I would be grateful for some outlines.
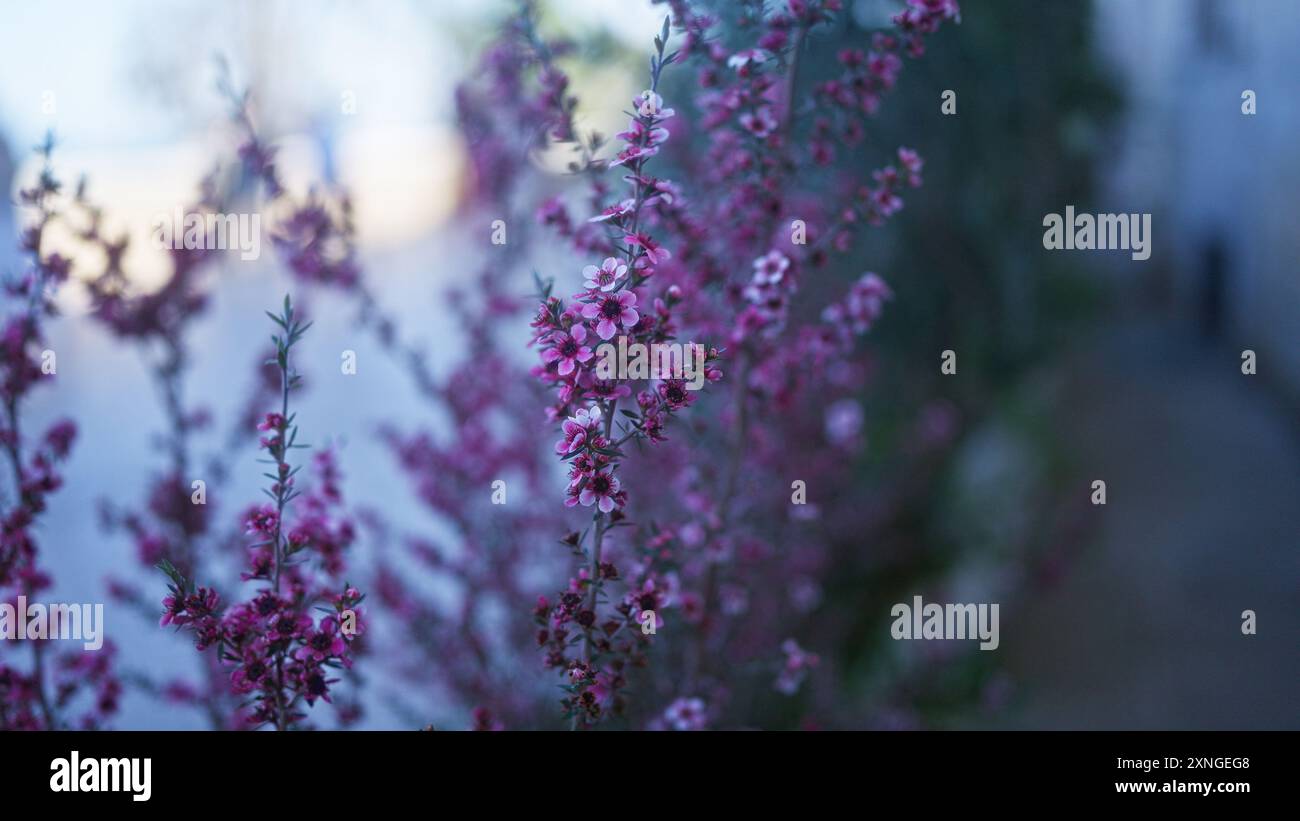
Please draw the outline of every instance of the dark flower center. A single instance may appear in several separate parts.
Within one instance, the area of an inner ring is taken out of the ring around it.
[[[319,696],[324,695],[327,691],[326,684],[322,674],[314,673],[307,677],[306,682],[308,693],[313,696]]]
[[[616,320],[622,315],[622,307],[617,299],[611,298],[605,300],[602,304],[600,313],[603,318],[611,320]]]

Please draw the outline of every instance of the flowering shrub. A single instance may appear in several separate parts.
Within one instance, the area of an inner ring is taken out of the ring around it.
[[[923,159],[909,147],[879,149],[867,129],[907,62],[924,54],[925,38],[959,15],[954,0],[912,0],[866,48],[839,52],[831,69],[809,60],[817,39],[844,14],[839,0],[721,3],[717,15],[685,0],[669,0],[643,91],[629,101],[627,126],[613,144],[582,128],[564,64],[574,46],[541,35],[533,2],[522,2],[455,95],[469,166],[461,219],[470,225],[500,219],[512,233],[447,294],[467,353],[439,375],[386,307],[359,259],[348,192],[321,186],[293,191],[278,167],[276,144],[258,130],[252,98],[225,81],[236,141],[184,213],[217,214],[238,203],[265,211],[279,260],[302,298],[271,317],[279,331],[223,450],[200,461],[192,437],[214,420],[185,398],[192,322],[207,308],[216,251],[174,249],[162,287],[142,293],[123,269],[126,239],[105,235],[103,211],[80,186],[69,222],[105,265],[85,280],[95,320],[146,355],[165,411],[165,459],[139,508],[105,504],[105,525],[130,537],[140,564],[161,567],[170,583],[160,622],[183,632],[199,651],[199,683],[135,677],[153,695],[201,709],[214,727],[298,727],[318,701],[335,702],[344,725],[360,718],[360,705],[340,686],[366,643],[407,686],[395,709],[415,722],[490,728],[600,724],[682,730],[747,725],[769,699],[796,715],[823,665],[814,631],[801,629],[823,598],[839,541],[865,524],[830,515],[849,494],[865,436],[861,397],[875,362],[859,345],[894,297],[886,277],[856,268],[847,280],[835,272],[856,257],[861,234],[900,214],[906,192],[922,185]],[[427,426],[376,420],[376,431],[437,528],[400,533],[386,509],[344,511],[338,466],[328,449],[314,456],[315,484],[302,489],[292,394],[301,382],[289,359],[307,327],[301,305],[326,289],[344,298],[417,389]],[[5,330],[6,440],[23,496],[5,519],[3,589],[34,589],[38,579],[28,527],[57,480],[52,467],[71,445],[71,428],[59,427],[23,462],[17,430],[17,401],[33,384],[42,292],[68,273],[62,256],[41,253],[37,228],[33,272],[23,287],[32,307]],[[196,464],[223,490],[237,444],[253,441],[269,466],[265,502],[236,515],[190,498]],[[702,391],[674,373],[645,378],[602,370],[599,347],[674,344],[702,347]],[[0,670],[0,717],[13,726],[55,726],[37,655],[33,674]],[[562,245],[572,250],[567,266],[534,277],[535,298],[521,298],[514,267]],[[113,595],[157,619],[156,596],[117,578]],[[557,147],[571,151],[570,174],[557,181],[531,159]],[[80,672],[109,708],[115,682],[105,665]],[[239,580],[221,574],[228,556],[240,555]],[[373,591],[371,613],[360,613],[361,589]]]
[[[954,2],[915,2],[895,18],[899,35],[877,34],[870,55],[851,50],[839,56],[845,74],[819,85],[808,104],[800,104],[797,69],[809,35],[840,9],[834,1],[791,3],[788,11],[763,17],[759,5],[744,4],[758,39],[732,51],[708,35],[713,20],[672,3],[685,46],[666,54],[671,18],[666,19],[650,64],[650,87],[632,101],[632,119],[612,160],[597,160],[598,138],[580,146],[589,172],[618,169],[630,187],[629,196],[601,209],[586,222],[605,229],[605,237],[576,225],[559,199],[546,202],[538,216],[600,262],[583,267],[583,288],[567,306],[547,282],[532,330],[543,363],[534,371],[556,394],[546,416],[562,423],[556,451],[570,466],[565,506],[595,507],[590,528],[565,540],[584,564],[554,601],[542,596],[534,611],[547,664],[567,674],[563,708],[577,727],[626,710],[622,692],[670,610],[690,634],[679,665],[658,660],[660,687],[680,694],[661,719],[673,727],[703,725],[724,711],[727,686],[708,665],[745,632],[726,623],[749,613],[745,593],[759,564],[788,562],[794,572],[809,556],[781,557],[748,507],[780,508],[787,484],[781,442],[810,441],[784,426],[782,412],[808,391],[851,390],[854,377],[817,385],[820,374],[847,374],[855,340],[877,319],[891,291],[877,274],[867,273],[814,321],[791,326],[791,308],[801,280],[825,262],[826,249],[846,251],[854,225],[878,225],[902,209],[901,188],[921,185],[922,159],[906,147],[825,215],[809,209],[793,187],[805,168],[832,163],[837,140],[852,148],[862,141],[863,118],[873,114],[901,68],[900,48],[915,58],[923,52],[922,37],[958,14]],[[635,409],[618,408],[634,391],[626,382],[599,378],[588,341],[665,342],[686,332],[723,343],[709,347],[705,373],[709,382],[731,381],[732,397],[693,426],[692,452],[729,453],[721,470],[711,471],[683,447],[647,469],[660,504],[641,505],[641,526],[630,518],[629,442],[665,443],[670,419],[696,401],[680,379],[664,378],[635,392]],[[700,197],[651,171],[650,162],[668,147],[675,110],[659,94],[662,71],[687,54],[701,64],[697,105],[707,141],[708,166],[689,170],[711,187]],[[792,696],[815,659],[788,638],[776,689]],[[753,259],[749,281],[734,276],[735,261]],[[593,172],[592,201],[606,197],[605,185]],[[807,148],[793,137],[803,122],[811,123]],[[626,595],[609,598],[605,586],[626,581]],[[685,503],[675,512],[663,503],[664,491]],[[609,549],[607,535],[622,532],[618,554]]]
[[[260,441],[273,471],[265,475],[272,484],[264,492],[273,502],[248,510],[243,517],[246,533],[255,540],[249,547],[248,569],[240,578],[268,583],[254,598],[224,607],[214,589],[197,586],[165,558],[159,565],[171,580],[171,592],[164,600],[165,611],[160,623],[192,631],[198,651],[215,647],[217,656],[231,668],[230,681],[235,694],[252,696],[251,725],[271,724],[281,731],[304,718],[301,705],[312,706],[319,698],[329,702],[332,670],[351,667],[350,643],[363,631],[356,608],[364,596],[338,577],[343,567],[339,554],[352,540],[350,523],[330,521],[331,510],[341,502],[333,462],[327,452],[317,457],[322,487],[306,497],[294,482],[301,466],[289,463],[291,450],[306,447],[297,442],[298,428],[288,400],[301,378],[291,367],[290,352],[310,324],[300,322],[286,296],[281,315],[269,314],[281,332],[272,338],[276,348],[274,362],[281,375],[282,386],[280,411],[267,413],[258,429],[266,434]],[[291,528],[286,521],[286,508],[301,496],[305,513]],[[318,559],[320,572],[312,572],[305,559]],[[316,606],[327,614],[316,619],[306,611]]]
[[[20,410],[25,398],[44,379],[57,373],[43,346],[42,320],[54,314],[53,293],[68,278],[70,260],[46,249],[46,230],[59,216],[54,203],[62,187],[50,165],[53,143],[52,136],[39,148],[44,164],[36,184],[20,193],[20,203],[36,212],[33,222],[21,235],[21,249],[31,260],[21,275],[5,283],[6,294],[18,301],[19,311],[5,318],[0,338],[0,395],[4,415],[0,422],[0,441],[12,482],[0,504],[0,599],[8,606],[24,606],[16,597],[30,597],[51,587],[52,579],[40,568],[38,544],[34,532],[38,517],[46,511],[48,497],[63,485],[57,466],[68,456],[78,430],[71,420],[56,421],[34,443],[24,437]],[[0,729],[95,728],[115,713],[121,686],[112,669],[113,647],[109,643],[93,656],[70,651],[59,655],[51,672],[44,640],[28,640],[33,655],[30,670],[0,662]]]

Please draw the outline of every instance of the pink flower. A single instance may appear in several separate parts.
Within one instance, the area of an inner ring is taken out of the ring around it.
[[[739,120],[741,126],[759,138],[765,138],[775,131],[779,124],[774,114],[769,106],[761,106],[754,112],[746,112],[740,115]]]
[[[617,287],[618,283],[627,273],[627,266],[614,257],[607,257],[600,268],[593,265],[588,265],[583,269],[584,281],[584,287],[591,290],[610,291]]]
[[[883,302],[891,298],[892,293],[887,284],[876,274],[867,272],[852,286],[848,295],[844,301],[827,307],[823,313],[823,320],[841,328],[844,332],[860,335],[868,331],[883,310]]]
[[[633,163],[638,160],[656,155],[659,150],[657,147],[640,147],[634,146],[622,150],[611,164],[611,166],[619,166]]]
[[[272,671],[271,666],[267,664],[265,660],[251,652],[241,665],[232,672],[231,679],[232,685],[235,692],[241,694],[247,694],[258,688]]]
[[[635,293],[626,290],[620,292],[599,296],[596,301],[588,303],[582,308],[582,316],[588,320],[597,320],[596,333],[603,340],[608,340],[616,334],[620,325],[628,332],[640,321],[640,315],[635,309],[637,298]]]
[[[753,261],[754,276],[753,282],[758,285],[774,285],[780,282],[790,264],[789,259],[779,251],[773,250]]]
[[[659,264],[671,258],[670,253],[652,240],[648,235],[629,233],[624,235],[624,240],[631,246],[643,248],[644,256],[653,264]]]
[[[332,657],[342,657],[346,651],[346,644],[338,633],[338,624],[333,616],[327,616],[321,620],[319,630],[309,631],[302,645],[294,654],[295,658],[306,661],[323,662]]]
[[[916,151],[901,146],[897,152],[900,163],[908,174],[908,184],[914,188],[919,187],[922,183],[920,173],[925,163]]]
[[[75,423],[69,420],[61,420],[49,428],[44,436],[55,458],[62,458],[67,455],[76,436],[77,430]]]
[[[562,425],[565,438],[556,444],[555,449],[557,453],[566,454],[579,450],[586,444],[589,438],[598,432],[602,416],[601,408],[594,406],[590,408],[580,408],[573,416],[566,419]]]
[[[305,614],[285,610],[276,614],[268,623],[269,630],[266,638],[273,641],[288,641],[304,639],[312,626],[312,619]]]
[[[679,731],[696,731],[705,729],[707,720],[704,702],[698,698],[677,698],[664,712],[663,719],[671,729]]]
[[[633,212],[636,202],[632,199],[626,199],[618,204],[606,208],[597,216],[590,218],[587,222],[604,222],[610,220],[619,220]]]
[[[248,511],[245,515],[245,534],[270,537],[274,532],[278,522],[277,513],[267,504],[266,506]]]
[[[659,394],[669,409],[675,411],[687,406],[693,401],[692,391],[687,388],[685,380],[679,379],[665,379],[658,387]]]
[[[796,693],[801,685],[809,670],[817,666],[819,662],[818,654],[804,652],[793,638],[783,641],[782,649],[786,656],[785,663],[774,685],[778,692],[788,696]]]
[[[583,344],[587,336],[586,326],[579,324],[573,326],[568,333],[559,331],[551,335],[550,340],[552,346],[542,353],[542,360],[549,364],[553,362],[559,362],[557,370],[562,377],[572,373],[578,364],[588,362],[593,356],[591,349]]]
[[[639,120],[632,120],[627,131],[621,132],[616,136],[627,144],[626,152],[641,148],[648,149],[649,153],[636,155],[639,156],[652,156],[658,152],[658,146],[667,141],[670,135],[666,128],[655,126],[648,126]],[[622,162],[615,162],[610,165],[615,166],[623,164]]]
[[[284,418],[280,413],[267,413],[263,421],[256,426],[259,431],[266,431],[277,430],[284,425]]]
[[[620,492],[620,482],[611,472],[599,471],[589,477],[585,485],[579,494],[579,501],[584,506],[590,506],[596,503],[601,513],[608,513],[613,510],[616,505],[615,496]]]

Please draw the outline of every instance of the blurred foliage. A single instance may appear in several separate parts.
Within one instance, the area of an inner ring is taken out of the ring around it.
[[[1049,254],[1042,249],[1042,217],[1072,204],[1086,211],[1092,198],[1095,167],[1104,160],[1102,134],[1121,108],[1121,99],[1091,53],[1091,5],[1079,1],[1000,0],[994,3],[964,3],[962,24],[933,38],[923,59],[908,62],[895,93],[886,98],[874,127],[870,167],[884,162],[897,144],[916,148],[925,159],[925,186],[907,196],[905,209],[882,231],[865,235],[856,262],[883,275],[897,294],[870,340],[881,367],[867,403],[873,438],[864,475],[870,485],[883,491],[917,470],[934,471],[894,514],[883,543],[867,546],[876,556],[844,569],[826,604],[849,620],[836,654],[865,687],[891,652],[885,606],[864,608],[857,602],[905,601],[927,582],[956,576],[963,562],[998,563],[1013,579],[1057,535],[1060,498],[1083,495],[1086,485],[1070,475],[1068,445],[1051,434],[1053,391],[1040,372],[1097,314],[1106,296],[1069,254]],[[946,723],[956,703],[967,705],[992,667],[990,654],[973,653],[935,678],[893,685],[928,722]],[[961,434],[948,456],[930,468],[916,464],[898,435],[935,398],[950,401],[959,414]],[[813,75],[833,70],[834,55],[842,48],[865,47],[870,34],[849,25],[811,53],[820,64]],[[940,374],[940,353],[948,348],[958,353],[957,376]],[[941,114],[941,95],[948,88],[957,94],[957,114]]]

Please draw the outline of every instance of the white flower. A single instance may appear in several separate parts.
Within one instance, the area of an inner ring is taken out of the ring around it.
[[[727,62],[728,66],[739,70],[752,63],[761,63],[766,61],[770,56],[764,49],[750,49],[738,52],[730,57]]]
[[[590,290],[598,289],[604,292],[612,291],[627,273],[627,266],[615,258],[610,257],[605,259],[601,267],[589,265],[583,269],[584,281],[584,286]]]
[[[775,285],[781,281],[790,264],[789,259],[779,251],[773,250],[767,254],[754,260],[753,267],[755,272],[753,280],[756,285]]]
[[[645,90],[633,102],[639,116],[643,118],[655,117],[660,119],[664,119],[674,116],[675,112],[672,108],[663,108],[663,98],[652,90]]]

